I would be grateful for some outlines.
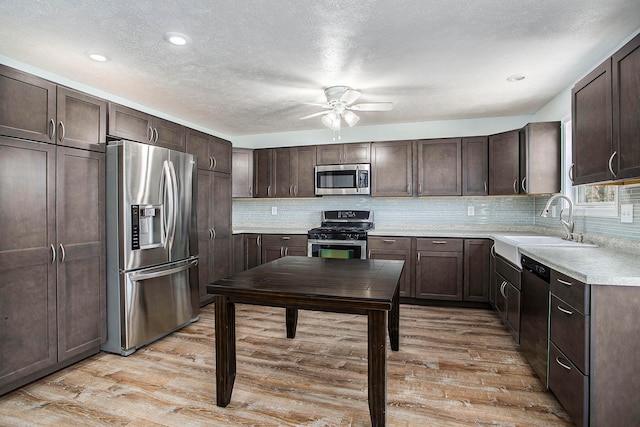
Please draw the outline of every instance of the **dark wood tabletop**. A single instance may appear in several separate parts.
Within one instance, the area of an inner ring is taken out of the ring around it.
[[[207,292],[215,295],[216,373],[216,394],[218,406],[227,406],[230,401],[236,374],[235,303],[245,303],[286,308],[286,337],[294,339],[299,309],[359,314],[368,316],[368,388],[369,406],[372,426],[385,426],[386,419],[386,328],[388,332],[392,351],[399,351],[399,281],[405,261],[372,259],[328,259],[316,257],[301,257],[287,256],[207,285]]]

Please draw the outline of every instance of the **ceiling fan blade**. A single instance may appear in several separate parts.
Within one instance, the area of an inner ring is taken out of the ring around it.
[[[393,107],[393,102],[377,102],[375,103],[367,103],[357,104],[347,107],[347,109],[358,111],[390,111]]]
[[[311,118],[320,116],[321,115],[329,114],[332,111],[321,111],[323,112],[319,112],[307,115],[300,118],[300,120],[303,120]]]
[[[358,91],[353,89],[347,89],[341,97],[339,102],[345,103],[343,104],[349,105],[354,102],[361,96],[361,92]]]
[[[327,109],[332,108],[329,104],[325,103],[324,104],[318,103],[314,103],[304,102],[294,101],[300,104],[307,105],[317,106],[322,108],[326,108]]]

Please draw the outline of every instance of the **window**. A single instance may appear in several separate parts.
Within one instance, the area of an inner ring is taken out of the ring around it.
[[[572,152],[572,133],[571,120],[564,122],[565,148],[565,169],[566,173],[565,178],[564,194],[571,198],[574,202],[574,214],[584,216],[613,217],[618,217],[618,186],[612,185],[584,185],[572,186],[569,174],[571,164]]]

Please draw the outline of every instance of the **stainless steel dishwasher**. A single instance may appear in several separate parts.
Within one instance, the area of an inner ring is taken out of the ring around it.
[[[549,320],[550,295],[550,268],[522,254],[521,259],[522,269],[521,300],[520,349],[531,365],[545,386],[548,387]]]

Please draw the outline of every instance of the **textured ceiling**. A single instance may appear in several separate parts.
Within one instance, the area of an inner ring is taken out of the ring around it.
[[[166,1],[52,0],[1,0],[0,5],[0,55],[164,113],[176,118],[232,136],[324,128],[319,118],[302,121],[298,118],[320,110],[299,102],[324,102],[323,88],[334,85],[348,85],[363,92],[358,102],[393,101],[394,109],[389,112],[361,112],[359,126],[381,124],[533,114],[563,89],[572,84],[640,28],[640,0],[400,0],[396,1],[292,0],[217,1],[213,0]],[[181,48],[164,42],[164,32],[179,31],[189,35],[194,42]],[[111,61],[96,64],[85,55],[94,50],[105,53]],[[514,74],[526,75],[526,79],[512,84],[505,79]]]

